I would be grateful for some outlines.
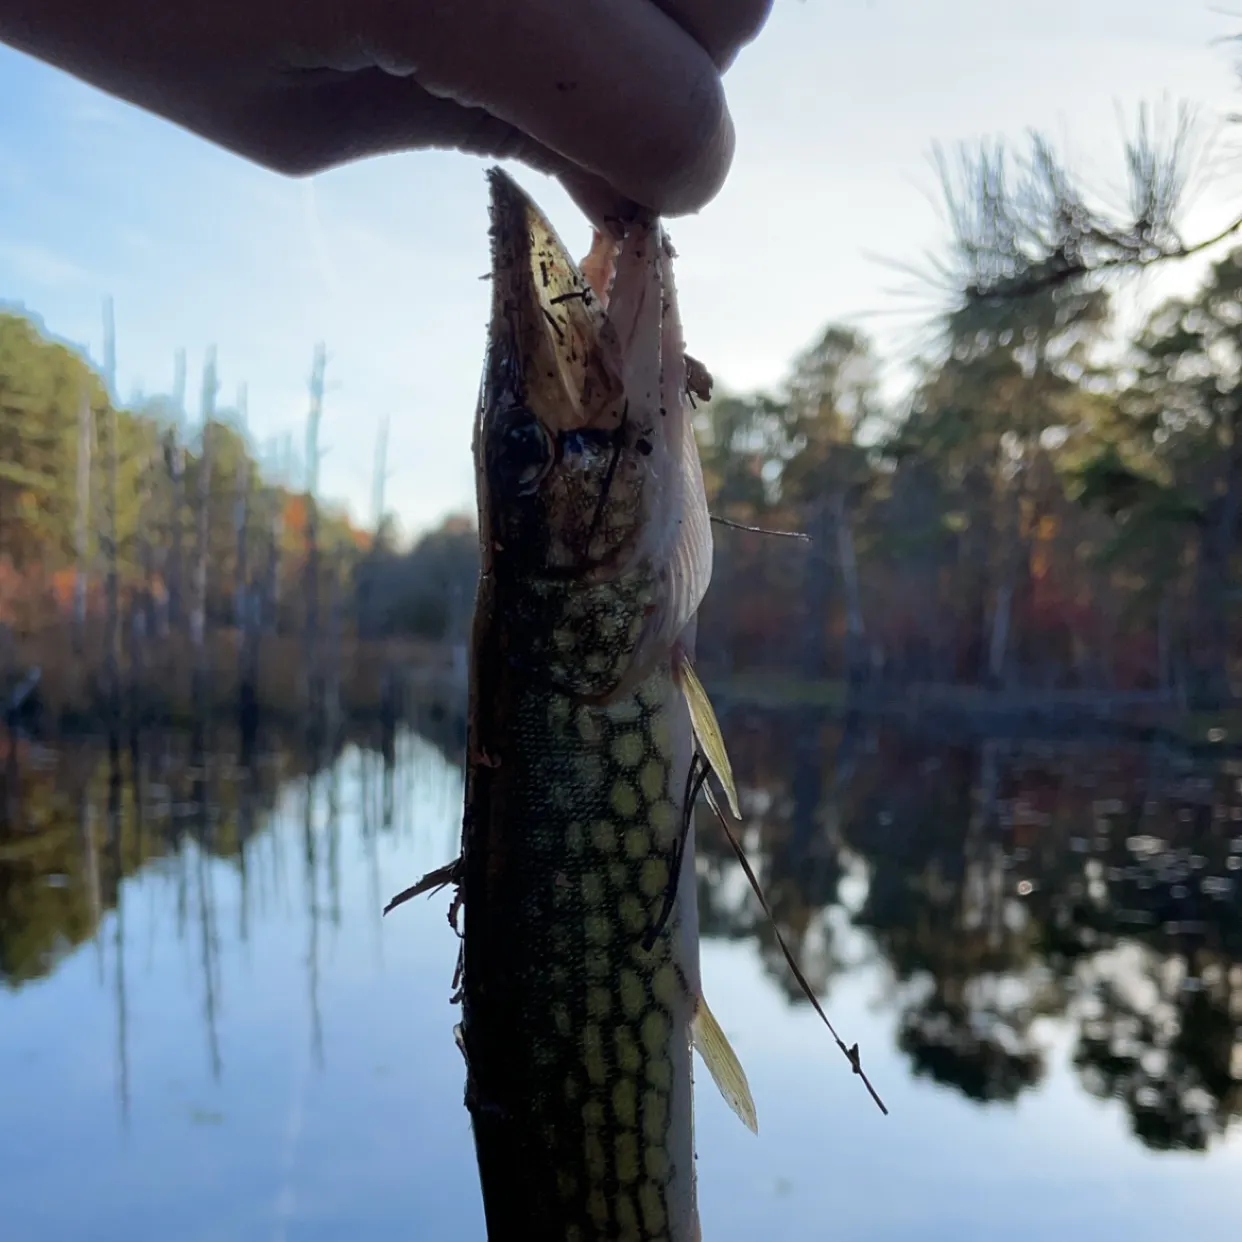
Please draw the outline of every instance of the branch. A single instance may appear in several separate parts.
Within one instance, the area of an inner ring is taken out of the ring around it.
[[[1126,141],[1125,156],[1129,185],[1128,218],[1118,219],[1089,204],[1086,191],[1070,174],[1048,140],[1034,133],[1029,154],[1014,165],[1000,145],[975,152],[962,148],[956,176],[939,148],[934,152],[952,232],[949,263],[937,266],[958,301],[953,313],[983,306],[996,306],[1114,270],[1147,268],[1159,263],[1188,258],[1221,243],[1242,229],[1242,214],[1214,235],[1189,244],[1178,234],[1177,218],[1183,208],[1191,165],[1192,112],[1183,105],[1170,132],[1153,132],[1146,107],[1141,111],[1136,135]]]

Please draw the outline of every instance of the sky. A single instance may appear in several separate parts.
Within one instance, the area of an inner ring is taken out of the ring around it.
[[[36,313],[50,333],[102,356],[101,300],[115,300],[118,393],[168,391],[177,348],[187,350],[192,413],[206,349],[217,347],[223,403],[246,383],[251,434],[261,451],[288,434],[302,450],[313,348],[322,339],[328,351],[321,490],[368,522],[380,420],[390,419],[386,504],[410,534],[473,506],[470,434],[483,356],[489,295],[484,161],[449,153],[413,153],[373,159],[303,181],[271,174],[13,51],[0,47],[0,302]],[[769,25],[725,80],[738,135],[737,157],[725,189],[701,214],[668,224],[678,251],[678,289],[689,348],[727,389],[772,388],[830,320],[863,327],[891,361],[889,387],[898,391],[902,365],[924,341],[935,292],[903,269],[924,268],[948,239],[931,158],[932,147],[1001,139],[1020,145],[1031,128],[1050,134],[1092,186],[1124,203],[1123,135],[1143,105],[1193,104],[1211,149],[1184,229],[1191,239],[1227,224],[1242,204],[1242,161],[1224,117],[1242,104],[1235,54],[1219,40],[1242,30],[1242,17],[1198,0],[1052,0],[1030,5],[984,0],[777,0]],[[515,169],[576,254],[586,250],[589,227],[555,182]],[[1193,280],[1192,270],[1162,275],[1163,291]]]

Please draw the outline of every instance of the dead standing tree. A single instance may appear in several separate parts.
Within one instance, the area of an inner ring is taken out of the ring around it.
[[[197,534],[193,580],[193,599],[190,630],[194,664],[193,699],[197,710],[205,709],[209,674],[206,636],[207,622],[207,572],[210,526],[210,495],[212,468],[212,430],[218,386],[215,346],[208,349],[204,366],[201,401],[201,444],[197,476],[196,517]]]
[[[374,587],[377,567],[383,552],[386,512],[386,485],[389,477],[388,462],[389,417],[385,415],[381,420],[376,446],[372,491],[372,539],[365,560],[354,576],[359,585],[356,627],[359,640],[359,654],[367,646],[377,643],[380,655],[380,717],[386,746],[391,739],[397,713],[398,687],[396,672],[391,663],[382,620],[376,614]]]
[[[136,532],[137,554],[141,577],[140,584],[131,595],[129,634],[129,688],[130,740],[135,753],[139,753],[139,737],[142,726],[149,714],[148,645],[159,631],[163,611],[157,601],[164,595],[157,571],[157,554],[151,535],[156,514],[155,485],[160,454],[159,435],[152,430],[142,446],[136,481]]]
[[[173,425],[166,435],[166,463],[170,485],[166,561],[168,629],[175,630],[184,623],[183,525],[185,460],[184,440],[186,379],[186,356],[183,348],[176,353],[172,399]]]
[[[112,298],[104,300],[104,379],[107,398],[107,447],[105,463],[105,527],[106,582],[105,678],[109,740],[114,752],[119,743],[121,704],[118,533],[118,419],[115,392],[115,334]]]
[[[324,725],[323,738],[331,754],[335,752],[342,724],[341,696],[341,671],[343,652],[343,623],[344,599],[342,575],[346,567],[342,557],[331,560],[328,568],[330,580],[329,609],[325,658],[323,695]]]
[[[319,620],[320,584],[317,496],[320,458],[319,435],[323,404],[326,357],[325,347],[321,342],[315,349],[310,384],[310,402],[307,422],[305,476],[305,622],[303,640],[302,686],[309,730],[314,745],[321,739],[324,709],[324,680],[320,664]]]
[[[381,554],[386,509],[387,455],[389,420],[385,415],[381,420],[377,439],[372,482],[372,532],[370,546],[358,576],[357,625],[360,640],[371,641],[378,637],[380,627],[375,612],[373,583],[375,566]]]
[[[248,548],[249,508],[251,484],[251,462],[248,449],[248,394],[246,384],[239,385],[237,400],[237,421],[242,450],[238,455],[234,486],[234,535],[235,545],[234,622],[240,634],[245,634],[252,585],[249,579]]]
[[[239,669],[238,714],[243,753],[249,756],[253,748],[257,728],[259,651],[261,635],[260,594],[257,582],[252,582],[249,564],[249,540],[251,517],[252,464],[247,448],[248,403],[246,385],[241,385],[237,404],[239,425],[244,451],[239,455],[234,490],[234,532],[236,551],[236,578],[234,588],[234,605],[235,623],[238,631]]]
[[[89,389],[84,387],[79,403],[77,422],[76,501],[75,530],[75,562],[73,632],[75,652],[80,659],[84,653],[90,564],[90,534],[93,421],[94,417]]]

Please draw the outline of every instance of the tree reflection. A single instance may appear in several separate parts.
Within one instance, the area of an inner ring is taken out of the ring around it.
[[[1098,955],[1087,972],[1074,1063],[1087,1090],[1098,1097],[1123,1099],[1135,1134],[1145,1145],[1158,1150],[1205,1150],[1242,1110],[1242,1074],[1237,1033],[1242,1010],[1242,971],[1219,962],[1202,963],[1196,975],[1196,960],[1154,951],[1146,946],[1130,944],[1119,951]]]
[[[291,781],[312,777],[333,764],[335,756],[313,758],[295,749],[273,749],[243,768],[236,763],[237,748],[227,738],[216,752],[196,753],[188,738],[172,733],[156,734],[110,758],[108,748],[83,739],[50,752],[23,742],[14,745],[0,732],[0,748],[9,756],[4,800],[16,811],[0,830],[0,985],[12,990],[50,975],[62,960],[88,942],[114,913],[123,884],[153,863],[166,862],[176,879],[177,928],[181,938],[198,931],[205,986],[218,983],[218,945],[221,932],[206,866],[214,859],[231,861],[244,879],[238,933],[246,937],[260,838],[267,832],[282,789]],[[330,780],[327,789],[326,857],[330,915],[339,918],[339,789]],[[384,822],[391,822],[393,764],[384,767]]]
[[[1048,1071],[1041,1024],[1048,1019],[1072,1031],[1073,1071],[1084,1090],[1124,1107],[1134,1138],[1153,1150],[1205,1150],[1242,1112],[1242,762],[1182,756],[1166,748],[1109,747],[910,732],[857,713],[840,721],[810,708],[779,712],[721,705],[745,817],[740,836],[767,895],[777,927],[820,996],[864,960],[886,974],[894,1040],[912,1072],[982,1105],[1014,1101],[1040,1086]],[[129,1076],[123,909],[126,882],[158,863],[194,968],[211,1066],[225,1072],[215,1018],[221,1009],[221,942],[253,935],[252,914],[274,901],[296,901],[306,912],[310,1047],[322,1056],[318,969],[341,908],[342,816],[355,803],[377,921],[380,840],[409,834],[417,751],[405,737],[362,747],[343,775],[358,774],[347,793],[323,764],[295,750],[268,749],[240,768],[228,748],[199,758],[176,735],[155,735],[109,764],[106,750],[83,744],[51,754],[15,747],[6,761],[6,824],[0,835],[0,981],[11,990],[46,976],[90,939],[116,1002],[119,1091],[127,1095]],[[804,1001],[770,926],[719,828],[704,811],[696,822],[702,935],[750,941],[772,983],[793,1005]],[[442,713],[427,716],[427,729],[451,758],[461,759],[459,720]],[[217,915],[219,862],[238,871],[237,922]],[[287,852],[272,824],[281,790],[297,790]]]
[[[833,952],[833,929],[847,924],[865,932],[892,976],[896,1042],[914,1072],[980,1103],[1010,1102],[1039,1085],[1047,1070],[1039,1023],[1049,1017],[1075,1027],[1075,1070],[1087,1091],[1122,1102],[1136,1138],[1153,1149],[1203,1150],[1242,1110],[1242,929],[1235,878],[1242,865],[1241,770],[1159,752],[1014,741],[930,738],[847,722],[830,724],[795,711],[738,717],[727,725],[746,811],[747,850],[767,888],[780,928],[819,991],[849,965]],[[719,844],[704,835],[702,878],[705,933],[755,937],[765,966],[791,1001],[800,996],[767,928]],[[843,878],[856,871],[864,878],[860,901],[843,901]]]
[[[832,798],[826,795],[823,777],[824,720],[821,713],[798,713],[791,734],[779,738],[792,762],[792,779],[778,775],[780,762],[764,720],[741,717],[723,725],[728,733],[732,722],[744,736],[740,750],[755,766],[751,771],[764,774],[744,789],[742,842],[768,901],[775,925],[818,995],[827,994],[832,980],[846,966],[836,950],[832,925],[825,913],[836,904],[843,872]],[[792,1003],[806,1000],[780,949],[775,931],[750,888],[717,822],[704,812],[698,822],[700,866],[699,902],[701,935],[755,940],[766,972]]]

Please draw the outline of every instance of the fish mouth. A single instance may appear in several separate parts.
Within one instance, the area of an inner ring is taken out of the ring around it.
[[[645,563],[677,580],[669,617],[681,616],[683,586],[700,595],[709,574],[711,550],[701,472],[688,413],[685,357],[671,269],[672,247],[658,219],[647,214],[630,222],[621,241],[599,235],[582,265],[575,262],[543,213],[507,173],[494,168],[489,175],[492,302],[488,350],[474,446],[486,573],[496,551],[528,577],[551,573],[597,582],[626,574]]]
[[[555,441],[566,434],[585,430],[614,434],[624,421],[625,403],[620,347],[600,295],[573,259],[548,220],[523,190],[502,169],[489,169],[492,303],[487,384],[492,408],[498,412],[520,408],[531,412]]]

